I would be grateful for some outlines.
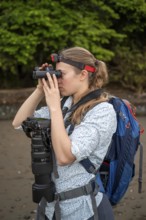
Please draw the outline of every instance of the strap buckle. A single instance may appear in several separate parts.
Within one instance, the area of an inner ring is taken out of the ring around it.
[[[94,193],[93,191],[94,195],[98,195],[97,194],[99,191],[99,186],[97,182],[95,180],[95,184]]]
[[[88,195],[92,193],[93,191],[92,183],[91,182],[89,183],[88,184],[84,186],[85,193]]]
[[[99,187],[96,181],[94,180],[96,179],[92,179],[88,184],[84,186],[85,193],[88,195],[92,193],[95,195],[97,195],[98,191],[99,191]]]

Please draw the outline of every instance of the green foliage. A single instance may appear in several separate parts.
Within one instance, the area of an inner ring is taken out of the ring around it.
[[[112,81],[119,82],[120,82],[123,87],[125,87],[129,88],[134,91],[140,94],[146,89],[146,48],[143,49],[143,53],[136,49],[135,49],[132,54],[131,51],[129,47],[122,47],[122,50],[119,46],[119,48],[117,48],[117,52],[116,56],[113,60],[112,74],[111,77]]]
[[[146,89],[146,61],[145,63],[146,57],[146,37],[145,39],[146,33],[146,2],[143,0],[134,0],[130,1],[124,0],[111,0],[110,3],[113,4],[114,11],[119,13],[120,21],[118,24],[115,21],[113,24],[114,29],[121,33],[125,33],[126,37],[123,42],[119,45],[113,45],[113,49],[115,52],[115,56],[112,60],[111,65],[111,81],[119,82],[125,87],[131,88],[134,91],[141,93]]]
[[[44,62],[48,62],[50,54],[64,48],[74,46],[82,46],[91,51],[97,58],[107,62],[111,67],[112,72],[111,76],[111,80],[116,82],[122,79],[124,85],[137,88],[142,91],[145,88],[143,82],[145,75],[145,61],[141,58],[145,57],[146,40],[145,41],[146,25],[146,4],[144,0],[133,0],[129,1],[125,0],[79,0],[75,1],[67,0],[25,0],[17,1],[19,0],[8,1],[0,0],[0,7],[0,70],[3,87],[30,86],[34,85],[31,79],[33,66],[40,65]],[[140,78],[140,73],[142,77]]]

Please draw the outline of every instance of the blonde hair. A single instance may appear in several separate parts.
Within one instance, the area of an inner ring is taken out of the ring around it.
[[[83,64],[91,66],[95,68],[95,72],[93,73],[88,71],[89,75],[89,88],[87,93],[89,93],[89,92],[103,87],[108,81],[108,74],[106,64],[102,61],[96,59],[92,53],[91,53],[87,50],[81,47],[73,47],[71,48],[65,49],[60,52],[59,54],[65,58],[68,59],[79,62],[83,63]],[[103,93],[100,97],[87,102],[83,105],[80,106],[71,116],[71,122],[75,124],[79,124],[85,112],[91,108],[98,103],[103,102],[108,100],[108,95],[105,93]],[[74,68],[77,74],[79,74],[81,70],[80,70],[75,67]]]

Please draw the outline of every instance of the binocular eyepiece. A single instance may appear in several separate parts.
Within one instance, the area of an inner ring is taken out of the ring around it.
[[[53,74],[55,74],[57,78],[61,77],[62,74],[60,70],[54,70],[52,66],[48,66],[50,67],[46,67],[45,70],[40,70],[39,67],[35,67],[35,70],[33,72],[33,79],[37,79],[44,78],[47,80],[46,72],[47,73],[48,73],[52,75]]]

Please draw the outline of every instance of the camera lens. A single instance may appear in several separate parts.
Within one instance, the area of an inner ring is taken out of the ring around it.
[[[32,171],[34,175],[35,181],[32,186],[32,193],[33,201],[37,203],[41,201],[42,197],[45,197],[48,202],[50,202],[54,201],[55,189],[55,185],[53,181],[52,180],[53,164],[52,153],[53,155],[52,149],[50,145],[50,137],[49,133],[50,129],[50,120],[46,119],[34,118],[29,118],[24,122],[23,123],[23,129],[28,137],[31,137],[31,159],[32,159],[31,163],[32,167]]]
[[[53,182],[48,183],[50,184],[46,184],[40,185],[39,183],[39,185],[35,183],[32,186],[32,192],[33,200],[35,203],[39,203],[42,198],[42,197],[46,197],[44,198],[49,202],[53,202],[54,200],[55,190],[55,186]]]

